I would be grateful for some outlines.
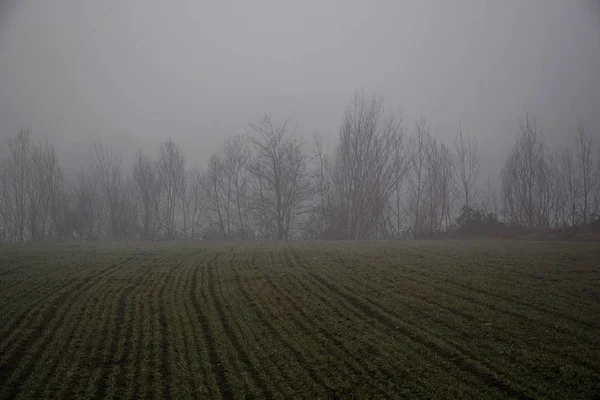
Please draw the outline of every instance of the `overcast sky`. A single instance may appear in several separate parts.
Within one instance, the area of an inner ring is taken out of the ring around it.
[[[437,136],[450,141],[460,120],[464,130],[479,136],[488,170],[499,168],[516,135],[519,121],[529,109],[554,147],[562,147],[578,121],[585,122],[600,144],[600,6],[596,0],[496,0],[448,1],[252,0],[186,0],[0,0],[0,147],[22,127],[37,135],[46,133],[57,148],[63,165],[70,168],[88,160],[91,140],[103,138],[125,155],[132,155],[138,147],[153,150],[170,137],[184,149],[191,165],[202,165],[226,136],[243,133],[248,121],[269,113],[278,120],[290,117],[302,134],[322,133],[331,144],[337,136],[344,108],[354,92],[360,89],[385,94],[387,107],[403,111],[406,129],[413,130],[416,117],[427,116]]]

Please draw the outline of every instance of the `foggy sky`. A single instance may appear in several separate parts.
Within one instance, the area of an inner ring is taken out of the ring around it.
[[[600,6],[592,0],[359,1],[340,0],[168,1],[132,0],[5,0],[0,6],[0,147],[22,127],[37,135],[46,133],[57,149],[61,163],[68,169],[88,162],[91,140],[105,139],[121,154],[132,157],[138,147],[153,151],[169,136],[184,149],[190,164],[202,167],[225,137],[243,133],[249,121],[269,112],[276,121],[290,117],[302,135],[323,134],[330,147],[336,138],[346,104],[357,89],[385,94],[387,108],[403,111],[405,128],[413,132],[415,119],[422,114],[429,119],[436,136],[450,141],[460,120],[464,131],[476,134],[482,143],[485,170],[499,169],[518,131],[518,121],[528,109],[554,147],[562,147],[578,121],[584,122],[593,133],[596,146],[600,143]]]

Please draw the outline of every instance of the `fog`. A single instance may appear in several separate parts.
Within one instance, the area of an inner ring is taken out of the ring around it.
[[[156,149],[169,136],[184,149],[190,162],[202,166],[225,137],[243,133],[249,121],[268,113],[277,119],[291,118],[301,135],[323,134],[329,147],[337,136],[346,104],[357,89],[385,94],[387,108],[403,111],[405,128],[413,130],[416,118],[424,114],[430,121],[434,135],[442,139],[454,136],[460,120],[464,131],[475,134],[482,142],[485,171],[499,170],[518,131],[518,120],[528,111],[536,120],[550,143],[562,146],[578,121],[586,124],[596,138],[600,131],[600,9],[595,1],[375,1],[261,1],[247,2],[217,1],[153,1],[127,0],[105,1],[59,0],[48,2],[5,0],[0,7],[0,138],[3,142],[23,127],[35,134],[47,133],[67,171],[87,161],[92,140],[105,139],[127,158],[138,148]]]
[[[0,241],[136,239],[350,239],[429,238],[466,232],[491,234],[514,228],[529,230],[600,226],[600,3],[596,1],[378,1],[373,3],[346,1],[163,2],[128,0],[38,2],[7,0],[0,7]]]
[[[518,398],[600,398],[600,3],[595,0],[0,0],[0,398],[148,398]]]

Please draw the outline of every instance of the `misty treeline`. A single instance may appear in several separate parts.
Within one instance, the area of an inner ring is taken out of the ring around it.
[[[170,139],[163,142],[155,153],[137,152],[132,168],[125,169],[121,158],[105,143],[95,143],[90,152],[90,164],[82,168],[74,179],[65,178],[53,146],[46,139],[36,140],[25,130],[7,141],[8,153],[0,162],[0,240],[4,242],[63,240],[84,240],[260,239],[265,240],[430,238],[442,232],[455,231],[469,221],[530,228],[565,227],[588,223],[597,218],[600,210],[600,160],[592,145],[592,134],[581,124],[573,130],[571,147],[553,151],[549,149],[534,120],[528,114],[520,124],[518,137],[500,174],[498,187],[489,179],[481,185],[481,148],[475,136],[463,133],[459,127],[453,142],[445,143],[433,136],[428,120],[421,118],[407,129],[400,115],[386,112],[382,97],[357,92],[347,106],[333,153],[325,151],[322,138],[315,136],[309,144],[301,140],[288,121],[274,121],[268,115],[250,124],[246,134],[226,139],[218,151],[209,158],[203,170],[188,167],[188,156]]]

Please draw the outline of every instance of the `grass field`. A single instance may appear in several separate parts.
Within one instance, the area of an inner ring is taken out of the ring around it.
[[[580,243],[451,241],[437,242],[186,244],[0,246],[0,398],[156,398],[227,398],[285,399],[300,398],[553,398],[557,399],[600,398],[600,245]]]

